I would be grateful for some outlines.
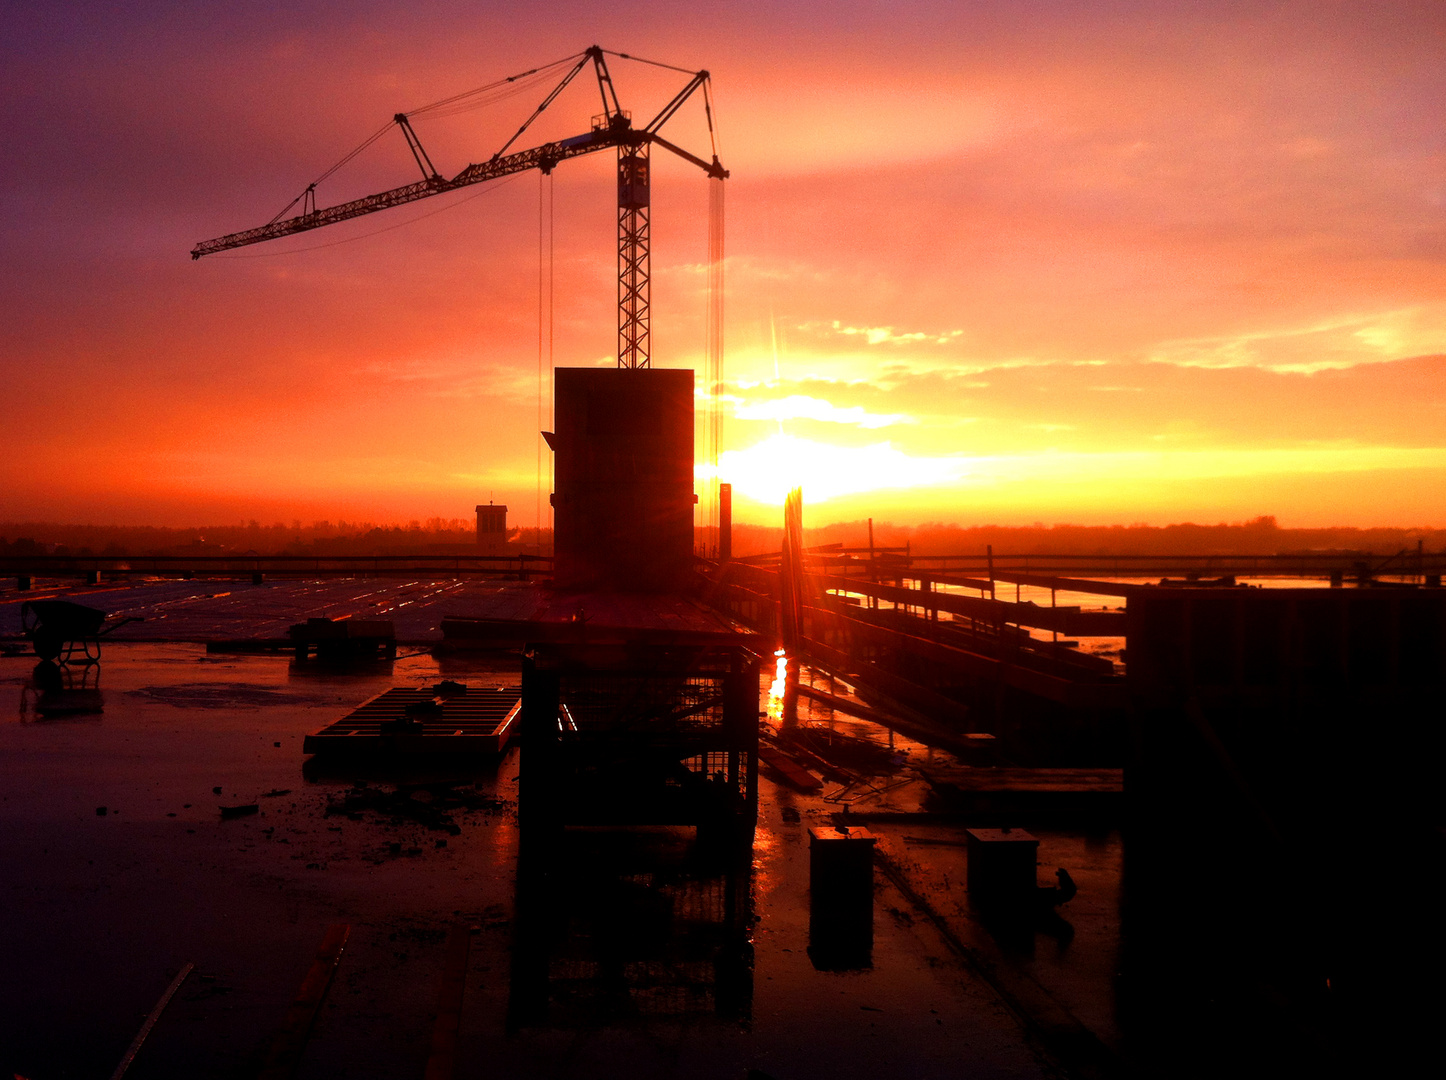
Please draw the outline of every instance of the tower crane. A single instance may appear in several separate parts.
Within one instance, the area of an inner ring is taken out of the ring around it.
[[[604,56],[638,59],[593,46],[585,50],[517,132],[487,161],[469,165],[449,180],[437,171],[404,112],[394,117],[422,174],[422,179],[384,192],[318,209],[315,182],[268,224],[198,243],[190,253],[193,259],[326,226],[535,168],[547,175],[562,161],[610,148],[617,149],[618,260],[618,368],[650,368],[650,148],[655,145],[672,152],[721,182],[730,175],[718,159],[715,138],[710,162],[664,139],[658,132],[697,91],[702,90],[710,137],[714,135],[708,71],[686,72],[691,78],[653,118],[641,127],[634,126],[630,113],[621,108]],[[510,153],[506,153],[573,80],[591,64],[604,109],[587,133]]]

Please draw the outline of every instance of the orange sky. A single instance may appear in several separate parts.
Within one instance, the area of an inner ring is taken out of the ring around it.
[[[1439,4],[1019,4],[735,4],[683,10],[674,5],[556,5],[544,20],[515,5],[177,5],[124,14],[100,5],[11,12],[0,61],[5,146],[0,338],[6,447],[0,458],[0,520],[189,524],[238,520],[452,518],[493,496],[531,525],[536,504],[539,177],[533,174],[194,264],[186,254],[195,241],[261,223],[391,115],[599,43],[713,73],[728,187],[727,413],[723,467],[745,519],[773,521],[786,483],[802,482],[813,523],[854,518],[977,523],[1218,521],[1276,514],[1282,525],[1446,525],[1446,8]],[[607,363],[615,347],[612,163],[602,154],[562,164],[553,176],[556,363]],[[662,366],[702,366],[707,182],[692,166],[657,157],[654,196],[654,358]],[[544,93],[531,88],[495,107],[416,125],[444,174],[491,155]],[[411,181],[415,169],[394,132],[320,189],[323,205]],[[613,71],[625,106],[649,114],[679,83],[618,61]],[[585,131],[597,103],[586,89],[558,100],[537,140]],[[668,130],[684,146],[707,151],[700,113],[690,107]]]

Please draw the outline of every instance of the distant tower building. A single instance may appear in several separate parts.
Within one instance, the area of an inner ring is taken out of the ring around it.
[[[480,554],[504,554],[507,538],[507,506],[490,504],[476,505],[476,537]]]

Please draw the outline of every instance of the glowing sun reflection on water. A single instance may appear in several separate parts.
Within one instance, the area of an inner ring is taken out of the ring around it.
[[[770,687],[767,711],[768,717],[771,721],[777,722],[781,721],[786,681],[786,673],[788,660],[784,649],[780,648],[775,651],[776,662],[775,677]]]

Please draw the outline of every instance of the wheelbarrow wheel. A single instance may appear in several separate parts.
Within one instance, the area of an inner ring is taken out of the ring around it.
[[[65,645],[65,639],[60,632],[42,627],[35,629],[33,640],[34,652],[43,660],[54,661],[59,657]]]

